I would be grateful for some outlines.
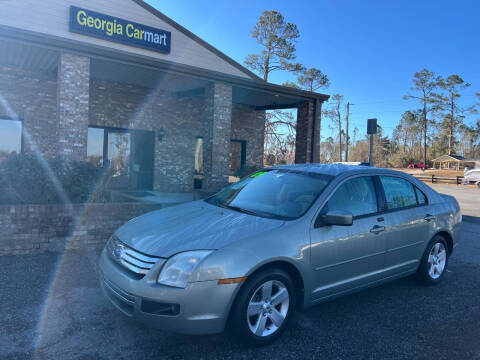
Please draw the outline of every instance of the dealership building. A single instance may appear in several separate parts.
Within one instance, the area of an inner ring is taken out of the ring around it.
[[[325,95],[267,83],[238,63],[143,1],[137,0],[44,0],[0,1],[0,157],[13,152],[36,153],[47,159],[59,157],[88,161],[99,167],[110,165],[116,170],[111,187],[132,190],[154,190],[172,192],[189,192],[195,189],[215,190],[228,183],[228,176],[240,173],[244,168],[263,167],[265,120],[267,110],[298,108],[296,152],[296,162],[315,162],[319,161],[321,103],[329,98]]]

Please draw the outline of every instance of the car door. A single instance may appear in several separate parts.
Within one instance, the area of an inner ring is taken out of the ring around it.
[[[319,212],[317,219],[311,228],[311,260],[314,283],[312,296],[314,300],[334,295],[379,279],[384,266],[386,246],[385,219],[379,214],[378,187],[377,180],[371,176],[357,176],[346,180],[337,187]],[[328,212],[338,210],[353,213],[353,225],[347,226],[325,225],[322,221],[322,216]]]
[[[389,275],[412,271],[416,269],[422,254],[429,239],[431,220],[433,220],[426,196],[410,182],[404,178],[393,176],[379,176],[385,198],[385,205],[386,211],[384,216],[387,224],[388,237],[387,244],[386,265],[388,269]]]

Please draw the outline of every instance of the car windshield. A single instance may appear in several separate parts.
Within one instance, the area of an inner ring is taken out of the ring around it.
[[[281,169],[273,169],[256,172],[240,181],[225,188],[216,194],[206,199],[205,201],[214,205],[258,216],[279,219],[289,220],[297,218],[303,215],[311,206],[332,178],[330,175],[311,173]]]

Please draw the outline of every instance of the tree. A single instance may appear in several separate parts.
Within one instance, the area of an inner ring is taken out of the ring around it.
[[[276,110],[274,111],[267,112],[266,117],[265,129],[264,152],[264,159],[266,163],[271,165],[279,163],[293,163],[295,150],[295,144],[296,122],[292,112]]]
[[[263,12],[253,29],[252,35],[263,48],[260,54],[251,54],[247,56],[245,63],[247,67],[257,72],[263,77],[264,81],[268,81],[268,76],[273,71],[280,70],[299,71],[301,68],[301,64],[291,62],[296,59],[296,49],[295,44],[300,35],[297,26],[291,22],[286,22],[282,14],[274,10],[269,10]]]
[[[326,88],[330,85],[328,77],[324,74],[323,74],[321,70],[314,68],[306,69],[308,68],[303,68],[300,74],[297,79],[298,83],[302,88],[311,92],[315,91],[321,88]]]
[[[283,86],[292,87],[290,88],[300,89],[300,86],[297,84],[293,82],[289,81],[285,81],[282,85]]]
[[[400,154],[396,157],[395,166],[405,166],[417,159],[417,152],[421,153],[421,134],[421,130],[419,126],[421,117],[422,116],[421,111],[409,111],[404,112],[399,123],[393,131],[392,141],[395,147]]]
[[[454,148],[455,140],[454,138],[457,128],[462,122],[464,115],[467,111],[472,111],[473,107],[464,108],[458,105],[457,101],[461,96],[461,91],[471,86],[469,83],[465,83],[463,79],[459,76],[454,74],[447,77],[446,79],[440,78],[438,84],[441,89],[445,91],[445,94],[439,95],[437,101],[440,107],[445,113],[444,120],[446,127],[448,130],[448,154],[450,155],[454,153]]]
[[[342,137],[343,133],[342,128],[342,114],[343,102],[344,98],[343,95],[335,94],[331,98],[326,109],[325,109],[323,113],[325,117],[330,118],[334,125],[334,126],[338,132],[339,144],[339,148],[338,161],[342,161]]]
[[[427,115],[439,109],[437,106],[439,95],[435,92],[438,89],[440,78],[431,71],[424,69],[423,70],[414,74],[413,82],[415,86],[410,89],[416,93],[414,94],[407,93],[403,98],[404,100],[413,99],[419,100],[422,107],[422,115],[420,119],[420,123],[423,133],[423,161],[425,165],[427,162],[427,136],[429,124],[435,121],[433,119],[428,120]]]
[[[461,140],[460,145],[463,151],[464,156],[470,158],[478,158],[480,155],[480,147],[478,143],[480,139],[480,119],[475,124],[470,126],[463,124],[459,125],[459,131]]]
[[[325,163],[331,163],[335,161],[335,153],[336,145],[334,140],[332,137],[328,137],[321,143],[320,162]]]

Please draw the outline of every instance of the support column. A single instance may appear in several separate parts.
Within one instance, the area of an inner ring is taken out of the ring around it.
[[[87,152],[88,121],[89,107],[90,58],[67,53],[61,53],[59,57],[58,69],[57,92],[57,114],[58,118],[57,127],[57,135],[58,139],[57,148],[57,153],[61,156],[73,160],[86,160]]]
[[[316,163],[320,163],[320,154],[321,132],[321,128],[322,102],[316,98],[314,105],[314,113],[313,136],[313,147],[312,162]]]
[[[311,163],[312,141],[313,113],[313,102],[309,101],[305,101],[300,104],[297,111],[296,141],[295,156],[295,163]]]
[[[228,184],[228,173],[230,146],[230,142],[232,111],[232,87],[221,83],[213,83],[205,89],[205,110],[206,138],[204,150],[205,180],[205,189],[209,191],[217,191]]]

